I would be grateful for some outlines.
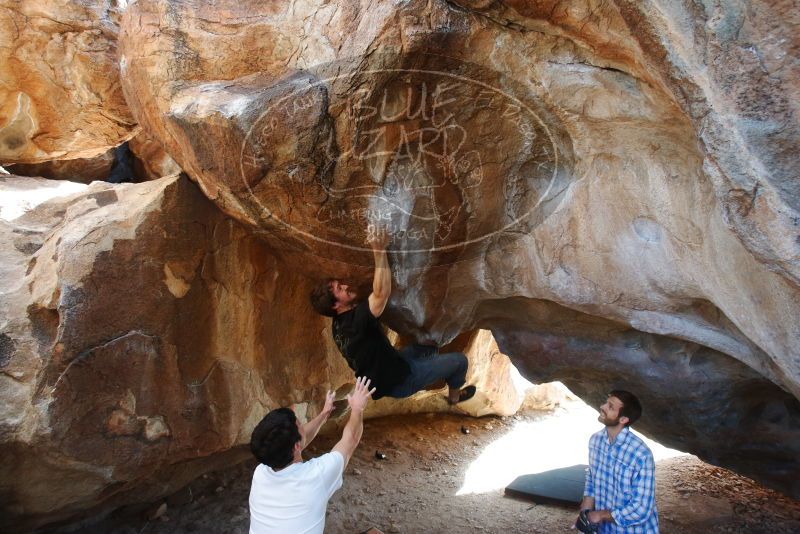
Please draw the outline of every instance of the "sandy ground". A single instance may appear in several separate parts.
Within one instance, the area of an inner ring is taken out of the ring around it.
[[[345,472],[344,485],[329,502],[325,533],[360,533],[375,525],[387,533],[491,532],[548,533],[569,532],[576,513],[570,508],[535,504],[503,496],[503,487],[518,474],[585,462],[586,435],[600,428],[590,409],[568,411],[561,408],[554,412],[532,412],[508,418],[472,418],[451,414],[401,416],[367,421],[362,443]],[[653,445],[657,461],[657,499],[662,533],[800,533],[800,503],[766,489],[745,478],[701,462],[697,458]],[[207,533],[247,534],[249,518],[247,501],[253,462],[249,462],[201,478],[160,506],[162,515],[154,519],[159,503],[127,516],[118,515],[79,532],[112,532],[128,534]],[[336,440],[336,436],[321,436],[309,447],[309,457],[327,452]],[[375,459],[376,450],[386,455],[386,460]],[[577,422],[584,422],[573,436]]]

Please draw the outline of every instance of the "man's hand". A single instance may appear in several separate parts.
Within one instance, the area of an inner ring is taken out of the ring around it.
[[[306,448],[316,436],[319,430],[328,418],[333,410],[335,397],[335,393],[328,391],[326,395],[324,406],[318,415],[307,423],[303,425],[306,440],[305,443]]]
[[[594,509],[595,501],[594,497],[590,496],[584,496],[580,504],[579,508],[581,511],[588,510],[590,511]],[[574,523],[572,524],[571,529],[575,530],[580,520],[580,514],[576,519]]]
[[[321,412],[325,418],[329,417],[332,412],[334,408],[335,395],[333,391],[328,391],[326,395],[326,399],[323,408]]]
[[[386,306],[391,295],[391,275],[386,248],[389,236],[385,229],[376,225],[372,225],[367,229],[368,241],[372,247],[375,264],[375,270],[373,280],[373,288],[371,293],[368,298],[368,303],[371,314],[376,318],[381,316]]]
[[[609,510],[600,510],[598,511],[592,511],[587,513],[587,516],[590,523],[597,524],[610,521],[613,522],[613,518],[611,515]]]
[[[366,240],[374,252],[378,252],[386,250],[389,242],[389,235],[386,229],[381,226],[375,225],[370,225],[367,230],[367,236]]]
[[[333,450],[339,452],[344,457],[344,465],[346,467],[351,457],[361,438],[363,430],[363,411],[368,401],[375,389],[369,390],[370,380],[366,377],[358,377],[353,391],[346,397],[351,410],[350,417],[343,431],[342,438],[334,447]]]
[[[360,377],[356,379],[356,384],[352,392],[346,397],[351,410],[356,411],[363,412],[369,399],[376,390],[376,387],[369,391],[370,380],[366,377]]]
[[[594,524],[589,521],[587,514],[591,512],[587,509],[582,509],[575,521],[571,527],[574,531],[576,528],[579,532],[586,533],[592,533],[598,531],[599,524]]]

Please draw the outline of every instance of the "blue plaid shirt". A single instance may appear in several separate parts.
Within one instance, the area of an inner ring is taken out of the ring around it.
[[[589,466],[586,477],[584,495],[594,497],[595,501],[595,510],[609,510],[616,524],[609,522],[601,523],[599,534],[657,534],[659,530],[655,498],[655,466],[652,452],[641,439],[625,427],[618,435],[613,444],[609,442],[606,428],[592,435],[589,442]]]

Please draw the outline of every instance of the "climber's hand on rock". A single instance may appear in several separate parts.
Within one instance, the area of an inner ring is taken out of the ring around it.
[[[378,225],[369,225],[367,229],[367,234],[366,241],[371,247],[373,251],[383,251],[387,248],[389,241],[389,235],[387,229]]]

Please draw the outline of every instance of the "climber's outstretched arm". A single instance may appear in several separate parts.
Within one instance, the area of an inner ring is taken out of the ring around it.
[[[375,318],[379,317],[383,312],[391,294],[391,271],[388,260],[386,249],[388,242],[388,234],[381,230],[377,229],[369,234],[368,239],[373,252],[375,264],[375,269],[372,292],[369,296],[368,301],[370,311]]]

